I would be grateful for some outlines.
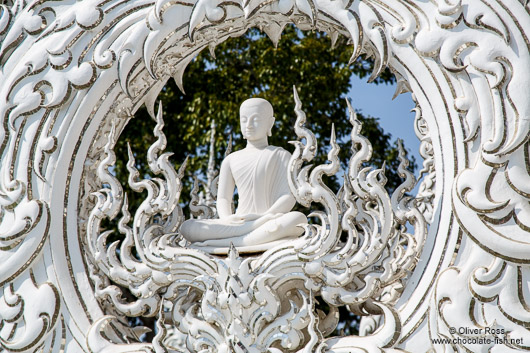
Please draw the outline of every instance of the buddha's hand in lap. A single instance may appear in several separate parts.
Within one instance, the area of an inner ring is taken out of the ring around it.
[[[223,221],[227,221],[234,224],[241,224],[247,222],[259,220],[263,220],[264,221],[273,219],[283,215],[280,213],[277,214],[252,214],[240,215],[234,214],[222,219]]]

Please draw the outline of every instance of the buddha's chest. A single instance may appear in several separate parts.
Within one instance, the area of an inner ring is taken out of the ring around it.
[[[264,151],[253,151],[253,153],[242,153],[231,161],[231,168],[234,180],[239,191],[240,192],[248,187],[253,187],[257,186],[264,181],[267,173],[267,162],[269,154]]]

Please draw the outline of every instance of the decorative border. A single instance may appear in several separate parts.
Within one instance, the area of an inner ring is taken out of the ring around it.
[[[98,190],[97,171],[112,123],[119,133],[137,107],[145,103],[153,115],[156,96],[170,76],[181,85],[185,67],[198,51],[217,44],[254,26],[260,27],[276,41],[285,23],[294,23],[303,30],[316,29],[347,36],[353,44],[353,58],[362,53],[376,58],[375,76],[388,65],[414,94],[428,131],[436,175],[432,200],[432,220],[421,257],[394,307],[379,307],[387,317],[399,318],[400,326],[383,326],[364,347],[398,347],[414,351],[419,347],[442,349],[443,345],[432,345],[432,338],[461,338],[450,329],[464,325],[472,328],[499,327],[525,343],[501,346],[502,351],[530,349],[527,324],[530,320],[528,279],[530,214],[529,101],[525,88],[528,84],[530,15],[527,4],[509,0],[482,0],[425,2],[364,0],[346,2],[330,1],[231,2],[215,1],[105,1],[81,1],[70,4],[42,1],[28,4],[18,0],[10,7],[0,6],[0,113],[2,117],[0,183],[0,251],[3,262],[0,272],[2,286],[0,343],[6,351],[62,350],[85,351],[116,350],[103,342],[86,345],[88,329],[104,315],[88,277],[89,265],[83,260],[82,249],[87,240],[84,225],[95,202],[89,195]],[[364,346],[363,338],[345,337],[323,341],[336,352]],[[42,289],[54,304],[37,305],[31,287]],[[105,335],[114,342],[127,342],[121,331],[105,330]],[[139,347],[125,344],[120,351],[130,351]],[[27,308],[39,308],[37,318]],[[475,346],[457,343],[473,352]],[[377,341],[382,335],[392,340]]]

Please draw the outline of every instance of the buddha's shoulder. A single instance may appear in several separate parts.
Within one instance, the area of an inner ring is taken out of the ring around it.
[[[240,150],[232,152],[224,158],[224,160],[228,160],[237,159],[237,158],[247,154],[245,150],[246,149],[241,149],[243,150]]]
[[[229,163],[236,161],[240,161],[243,157],[243,159],[253,155],[244,149],[241,150],[235,151],[226,156],[223,160],[223,163],[226,163],[231,164]]]
[[[277,154],[283,156],[288,157],[292,156],[290,155],[292,154],[283,148],[278,146],[268,146],[267,149],[271,152],[273,152]]]

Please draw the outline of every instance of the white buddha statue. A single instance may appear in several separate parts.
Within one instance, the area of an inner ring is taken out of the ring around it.
[[[305,215],[299,212],[291,212],[296,202],[290,191],[288,183],[288,163],[292,154],[280,147],[269,146],[267,136],[271,136],[271,130],[274,124],[273,109],[269,102],[260,98],[254,98],[244,101],[240,108],[240,120],[242,136],[247,140],[247,145],[244,149],[230,154],[223,160],[220,171],[217,201],[217,211],[220,219],[192,219],[185,221],[180,228],[180,233],[195,247],[200,247],[211,253],[224,254],[232,243],[241,252],[251,252],[264,251],[283,240],[296,238],[304,232],[302,225],[308,223]],[[238,192],[238,209],[232,215],[232,202],[235,186]]]

